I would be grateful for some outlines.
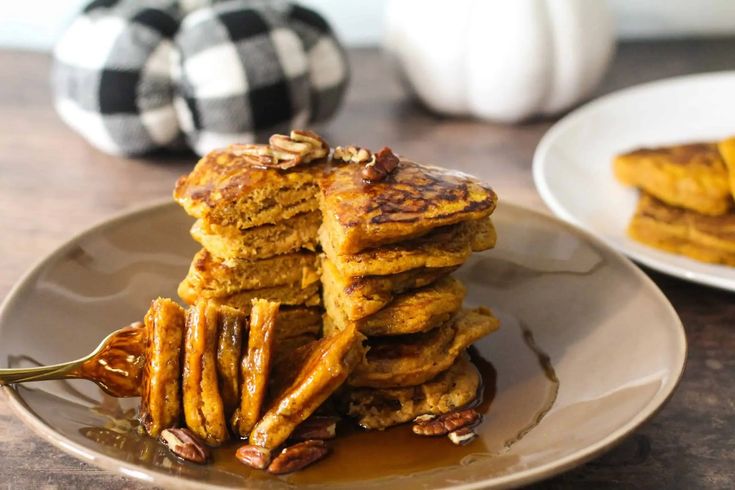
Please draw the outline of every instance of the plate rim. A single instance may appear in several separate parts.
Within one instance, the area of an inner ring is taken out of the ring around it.
[[[610,253],[626,269],[641,280],[642,284],[658,299],[669,313],[672,321],[670,334],[677,345],[677,354],[670,378],[644,407],[626,423],[606,436],[574,453],[536,467],[482,481],[473,482],[447,487],[456,490],[472,490],[482,488],[509,488],[529,484],[558,475],[583,464],[607,451],[657,414],[667,403],[676,391],[686,367],[688,348],[684,326],[676,310],[655,282],[622,253],[596,236],[581,228],[556,217],[504,200],[502,206],[531,214],[543,220],[549,220],[592,244]],[[36,415],[12,386],[0,385],[9,405],[18,418],[37,435],[62,451],[88,463],[117,474],[152,484],[178,488],[222,489],[222,486],[187,479],[152,470],[142,469],[136,465],[101,453],[70,440]],[[132,219],[176,204],[169,198],[155,200],[117,212],[74,235],[39,260],[18,279],[0,305],[0,324],[4,323],[11,306],[20,298],[22,290],[45,266],[86,237],[125,220]]]
[[[548,170],[548,154],[558,136],[579,120],[596,111],[602,106],[636,93],[658,88],[662,86],[682,84],[688,82],[729,77],[735,79],[735,70],[722,70],[683,75],[664,78],[635,85],[611,92],[590,101],[572,111],[553,124],[544,134],[537,145],[532,160],[532,172],[534,184],[543,201],[557,217],[572,224],[597,238],[613,249],[640,263],[665,274],[687,281],[729,291],[735,291],[735,281],[706,273],[692,271],[653,256],[646,250],[638,251],[617,242],[612,238],[596,232],[588,227],[560,202],[546,180],[544,175]],[[683,257],[675,254],[669,254],[673,257]]]

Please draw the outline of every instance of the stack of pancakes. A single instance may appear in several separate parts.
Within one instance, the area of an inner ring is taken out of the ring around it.
[[[344,400],[347,412],[366,428],[379,429],[410,420],[420,414],[448,412],[474,401],[481,379],[465,352],[467,347],[498,327],[498,322],[487,309],[462,310],[465,286],[450,274],[463,264],[473,252],[492,248],[495,244],[495,231],[489,217],[495,207],[497,198],[492,190],[462,174],[403,160],[386,181],[366,183],[360,178],[360,166],[341,165],[320,180],[320,203],[323,219],[318,238],[324,253],[322,268],[323,299],[326,310],[324,329],[326,336],[353,326],[367,337],[368,353],[349,378]]]
[[[641,188],[641,194],[635,214],[629,226],[628,233],[634,239],[651,246],[706,262],[735,266],[735,146],[735,137],[716,143],[699,143],[649,149],[640,149],[618,156],[614,162],[615,175],[621,182]]]
[[[423,413],[446,413],[474,400],[482,379],[465,351],[475,341],[498,328],[498,321],[487,309],[463,310],[465,287],[450,275],[475,252],[494,247],[496,236],[490,217],[498,198],[490,188],[463,174],[402,159],[384,180],[368,182],[363,179],[364,165],[323,158],[290,168],[274,168],[255,165],[234,147],[211,152],[200,160],[193,172],[177,181],[174,197],[196,221],[191,234],[203,247],[192,262],[189,272],[179,288],[179,295],[190,304],[202,299],[245,310],[247,315],[253,297],[276,301],[282,305],[276,328],[276,343],[290,339],[289,348],[275,347],[281,353],[292,351],[315,337],[322,328],[326,338],[348,330],[367,337],[368,356],[355,367],[342,394],[343,408],[366,428],[382,428],[409,420]],[[285,366],[289,358],[281,356]]]
[[[279,316],[278,338],[280,342],[297,346],[315,338],[321,333],[320,284],[320,258],[316,251],[317,233],[321,218],[318,208],[316,176],[319,172],[313,167],[297,172],[288,172],[243,165],[242,158],[230,149],[214,150],[204,156],[190,174],[178,179],[173,196],[196,221],[191,230],[191,236],[204,247],[195,255],[186,278],[179,284],[178,295],[190,305],[201,298],[249,312],[252,300],[256,298],[279,302],[282,306]]]

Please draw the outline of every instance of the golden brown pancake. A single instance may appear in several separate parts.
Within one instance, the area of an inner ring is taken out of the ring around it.
[[[141,385],[140,421],[147,433],[153,437],[158,437],[162,430],[178,425],[181,415],[181,357],[185,327],[185,310],[172,300],[167,298],[157,298],[152,303],[144,318],[146,332],[145,365],[142,376]]]
[[[229,306],[240,309],[246,314],[249,314],[252,300],[258,298],[267,300],[277,302],[285,306],[317,306],[321,304],[321,299],[319,293],[319,283],[315,283],[303,288],[298,284],[243,291],[226,296],[211,298],[209,299],[215,303]],[[182,292],[180,287],[179,293],[184,300],[191,297],[188,290]]]
[[[318,340],[319,336],[315,335],[306,334],[280,339],[275,339],[273,347],[274,349],[274,366],[278,366],[289,362],[289,358],[300,348],[305,345],[309,344]]]
[[[322,330],[322,314],[319,308],[296,306],[282,306],[279,313],[277,323],[275,335],[275,342],[304,335],[309,335],[315,337],[320,335]]]
[[[319,281],[320,260],[316,254],[311,252],[299,252],[253,261],[234,259],[224,261],[213,256],[208,251],[203,249],[197,253],[192,261],[188,274],[179,287],[179,295],[189,303],[196,297],[212,298],[228,296],[242,291],[271,288],[299,283],[303,289]]]
[[[334,301],[334,295],[324,295],[325,307],[328,313],[324,323],[324,334],[328,336],[353,324],[362,333],[367,336],[400,335],[427,331],[444,323],[454,316],[461,308],[466,291],[463,285],[457,280],[452,277],[445,277],[428,286],[401,294],[379,311],[354,322],[350,322],[344,313]]]
[[[218,314],[218,327],[216,355],[217,374],[220,393],[223,403],[226,419],[234,412],[240,397],[240,365],[242,350],[243,336],[247,334],[247,318],[243,312],[237,309],[220,305],[217,306]]]
[[[729,176],[730,190],[733,197],[735,197],[735,136],[721,141],[718,145],[718,149],[727,167]]]
[[[641,149],[620,155],[614,160],[614,172],[618,180],[625,184],[636,186],[669,205],[682,207],[709,215],[718,215],[726,213],[733,206],[733,199],[728,179],[727,169],[716,144],[706,143],[697,143],[649,149]]]
[[[319,308],[296,306],[285,306],[280,309],[276,325],[275,337],[273,342],[274,356],[274,363],[280,363],[295,350],[304,345],[318,339],[321,335],[323,327],[322,313]]]
[[[191,236],[214,256],[223,259],[242,259],[249,260],[264,259],[278,255],[288,254],[303,249],[315,251],[317,242],[317,231],[321,222],[321,215],[317,210],[306,213],[300,214],[275,224],[263,225],[242,230],[232,226],[224,226],[210,223],[201,219],[197,220],[191,228]]]
[[[476,399],[481,380],[480,373],[464,352],[448,370],[441,373],[434,378],[420,385],[402,388],[360,388],[349,390],[344,398],[345,411],[347,415],[354,417],[359,425],[367,429],[382,429],[412,420],[419,415],[428,414],[438,415],[450,412],[469,404]]]
[[[220,445],[229,438],[226,421],[225,407],[221,395],[218,380],[217,353],[218,333],[220,326],[220,310],[218,306],[205,300],[201,300],[187,310],[182,375],[182,397],[184,417],[187,427],[209,445],[215,447]]]
[[[401,160],[397,167],[382,181],[371,183],[364,182],[361,175],[363,165],[349,164],[337,166],[320,180],[320,206],[325,227],[335,254],[354,254],[368,248],[402,241],[423,235],[435,228],[488,217],[495,209],[497,197],[490,187],[463,173],[431,166],[422,165],[406,160]]]
[[[268,390],[270,371],[274,352],[273,345],[280,304],[260,299],[253,300],[249,321],[247,348],[242,359],[240,375],[242,381],[240,392],[239,406],[231,419],[231,426],[236,435],[246,438],[260,417]]]
[[[635,214],[628,228],[629,235],[634,239],[650,246],[674,253],[684,255],[699,261],[735,266],[735,210],[721,216],[708,216],[684,209],[670,206],[643,192],[640,198]]]
[[[369,348],[365,361],[358,365],[348,380],[349,386],[380,388],[415,386],[426,382],[451,366],[459,355],[474,342],[494,331],[499,327],[499,322],[487,308],[479,308],[475,310],[464,310],[444,325],[424,333],[399,336],[369,338],[367,344]]]
[[[419,268],[433,268],[458,266],[464,263],[474,251],[480,251],[492,248],[495,244],[496,234],[490,218],[478,219],[438,228],[421,237],[364,250],[355,254],[341,255],[336,253],[326,226],[322,226],[319,232],[320,242],[325,253],[330,260],[344,276],[360,276],[397,274],[409,270]]]
[[[275,384],[284,388],[276,390],[277,394],[270,407],[253,429],[249,438],[249,443],[270,449],[275,449],[286,441],[295,428],[312,414],[330,396],[339,388],[356,365],[363,359],[364,351],[362,344],[363,337],[354,329],[349,329],[331,337],[322,339],[297,349],[288,365],[281,364],[273,367],[286,375],[273,374],[277,381]]]
[[[229,225],[242,229],[268,224],[273,224],[300,214],[316,210],[318,206],[316,195],[318,191],[317,178],[322,172],[322,167],[318,164],[299,166],[289,170],[256,167],[230,149],[218,149],[205,155],[190,174],[181,177],[176,184],[173,197],[191,216],[203,219],[212,224]]]
[[[322,280],[323,294],[329,303],[339,308],[350,321],[358,320],[376,312],[385,306],[398,295],[409,290],[426,286],[447,275],[454,271],[458,267],[436,268],[421,268],[386,276],[345,277],[341,274],[330,260],[325,258],[322,262]]]

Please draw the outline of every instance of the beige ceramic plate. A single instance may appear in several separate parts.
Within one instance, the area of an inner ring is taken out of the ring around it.
[[[671,395],[683,370],[686,347],[682,326],[674,310],[654,284],[629,261],[596,240],[559,221],[504,203],[497,210],[495,221],[500,239],[496,250],[477,255],[456,274],[469,287],[468,303],[492,306],[503,322],[501,330],[478,344],[478,354],[492,363],[484,369],[497,377],[487,380],[486,392],[496,391],[477,442],[464,448],[455,448],[445,439],[426,440],[418,451],[407,454],[386,434],[374,434],[359,440],[382,447],[369,458],[345,450],[337,440],[332,455],[314,468],[282,479],[239,471],[237,466],[201,466],[179,463],[153,441],[137,435],[129,421],[137,400],[117,400],[104,396],[96,386],[86,381],[46,382],[6,390],[20,418],[50,442],[85,461],[158,485],[174,487],[274,487],[278,484],[325,485],[335,488],[393,488],[446,487],[465,488],[519,486],[564,471],[604,451],[649,418]],[[9,295],[0,312],[0,366],[63,362],[89,352],[109,331],[141,317],[153,296],[175,296],[176,282],[183,277],[196,246],[188,237],[189,219],[173,204],[161,204],[115,218],[75,238],[36,266]],[[400,440],[408,431],[403,427],[391,434]],[[380,481],[370,470],[381,467]],[[331,475],[329,481],[319,481],[325,472]]]

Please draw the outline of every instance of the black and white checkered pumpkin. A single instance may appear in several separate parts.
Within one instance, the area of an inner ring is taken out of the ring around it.
[[[330,117],[339,106],[347,84],[348,70],[345,54],[325,20],[313,11],[289,2],[276,0],[97,0],[89,4],[60,40],[54,52],[54,77],[55,105],[62,118],[97,148],[112,154],[133,155],[180,146],[184,140],[199,154],[230,143],[253,141],[258,134],[307,125]]]

